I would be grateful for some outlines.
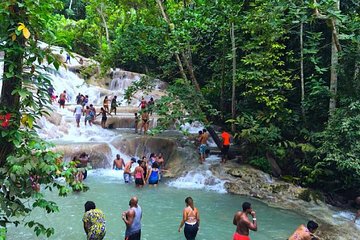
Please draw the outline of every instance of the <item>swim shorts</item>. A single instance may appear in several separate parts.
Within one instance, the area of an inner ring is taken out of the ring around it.
[[[248,236],[238,234],[240,233],[235,232],[233,236],[233,240],[250,240],[250,237]]]
[[[138,185],[144,185],[144,182],[142,178],[136,178],[135,180],[135,184]]]
[[[77,114],[75,115],[76,121],[80,121],[81,115],[82,114]]]
[[[201,155],[205,155],[206,149],[207,148],[206,144],[201,144],[199,148],[199,151]]]
[[[128,173],[124,173],[123,175],[125,183],[129,183],[130,181],[130,174]]]

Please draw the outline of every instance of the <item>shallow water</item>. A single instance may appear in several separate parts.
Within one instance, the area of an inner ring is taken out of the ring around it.
[[[196,207],[200,210],[201,228],[196,239],[203,240],[231,239],[235,228],[232,224],[234,213],[240,209],[243,201],[250,201],[257,214],[259,227],[257,232],[250,233],[252,240],[286,239],[299,224],[306,222],[305,218],[293,212],[271,208],[256,200],[238,196],[203,190],[180,189],[173,187],[169,187],[167,183],[162,183],[156,188],[146,187],[142,189],[137,189],[132,185],[125,185],[120,172],[109,170],[90,171],[86,182],[91,189],[85,193],[73,193],[65,198],[57,197],[55,193],[47,193],[48,197],[59,204],[60,213],[47,215],[40,211],[35,211],[32,217],[48,225],[55,226],[55,235],[49,239],[68,239],[75,240],[86,239],[82,225],[82,218],[84,211],[84,203],[88,200],[94,201],[99,209],[105,213],[106,219],[107,233],[105,239],[124,239],[125,225],[121,219],[121,212],[127,209],[130,197],[136,195],[139,199],[139,204],[143,210],[142,240],[177,240],[184,239],[184,234],[177,231],[181,219],[184,200],[187,196],[192,196]],[[10,227],[8,234],[9,239],[46,239],[36,237],[32,231],[22,227]]]

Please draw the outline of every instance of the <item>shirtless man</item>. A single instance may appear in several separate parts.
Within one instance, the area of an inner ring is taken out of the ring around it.
[[[113,162],[113,169],[116,170],[122,170],[125,165],[124,161],[120,156],[120,154],[118,154],[117,153],[116,158]]]
[[[318,227],[318,225],[317,223],[313,221],[309,221],[306,228],[303,224],[298,227],[294,233],[290,236],[288,240],[315,240],[320,239],[314,235],[314,234]]]
[[[243,211],[239,211],[234,215],[233,224],[237,226],[236,231],[233,236],[233,240],[250,240],[249,234],[249,230],[257,231],[257,226],[256,215],[255,211],[252,210],[251,205],[250,203],[246,202],[245,201],[242,205]],[[252,217],[252,222],[251,222],[248,217],[249,213]]]
[[[131,158],[131,160],[125,164],[124,170],[124,174],[123,175],[125,183],[129,183],[131,178],[131,170],[132,164],[136,162],[136,159],[135,158]]]
[[[203,129],[202,133],[199,137],[198,139],[200,143],[199,152],[200,150],[200,162],[201,164],[205,161],[207,145],[207,141],[209,137],[208,133],[207,133],[206,129]]]
[[[66,99],[67,99],[66,91],[64,89],[63,93],[60,94],[59,100],[60,108],[62,107],[64,109]]]

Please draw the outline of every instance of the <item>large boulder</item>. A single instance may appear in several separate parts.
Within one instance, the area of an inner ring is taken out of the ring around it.
[[[59,145],[52,149],[56,152],[61,152],[64,156],[64,161],[71,161],[74,156],[78,156],[84,152],[89,155],[90,165],[94,168],[111,168],[111,162],[112,154],[111,149],[109,145],[104,143],[77,144],[72,143],[72,144]]]

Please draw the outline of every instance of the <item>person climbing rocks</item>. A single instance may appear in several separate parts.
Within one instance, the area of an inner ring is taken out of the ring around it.
[[[116,116],[117,106],[118,108],[117,100],[117,96],[114,96],[112,100],[111,101],[111,105],[110,112],[111,114],[114,110],[114,112]]]
[[[233,240],[250,240],[249,233],[250,230],[255,231],[257,231],[257,223],[256,214],[253,210],[250,203],[245,201],[242,205],[242,211],[238,211],[234,216],[233,220],[233,224],[237,226],[236,231],[233,236]],[[250,221],[248,215],[252,215],[252,221]]]
[[[65,63],[69,63],[70,65],[70,56],[67,52],[66,56],[66,60]]]
[[[108,113],[111,117],[112,115],[102,107],[99,114],[97,116],[101,115],[100,114],[102,115],[101,122],[101,127],[104,128],[105,128],[107,119],[107,115]]]
[[[201,135],[199,131],[199,135],[198,139],[200,143],[199,151],[200,153],[200,164],[204,164],[202,163],[204,162],[206,157],[207,141],[209,137],[208,133],[207,133],[206,129],[203,129]]]
[[[317,223],[313,221],[308,221],[306,228],[303,224],[298,227],[295,231],[288,239],[289,240],[317,240],[320,239],[316,236],[314,234],[318,227],[318,225]]]
[[[108,96],[105,96],[103,103],[103,107],[105,110],[109,112],[109,101]]]
[[[80,120],[82,115],[83,109],[81,105],[79,104],[77,105],[76,106],[74,112],[75,117],[77,125],[77,127],[80,127]]]

